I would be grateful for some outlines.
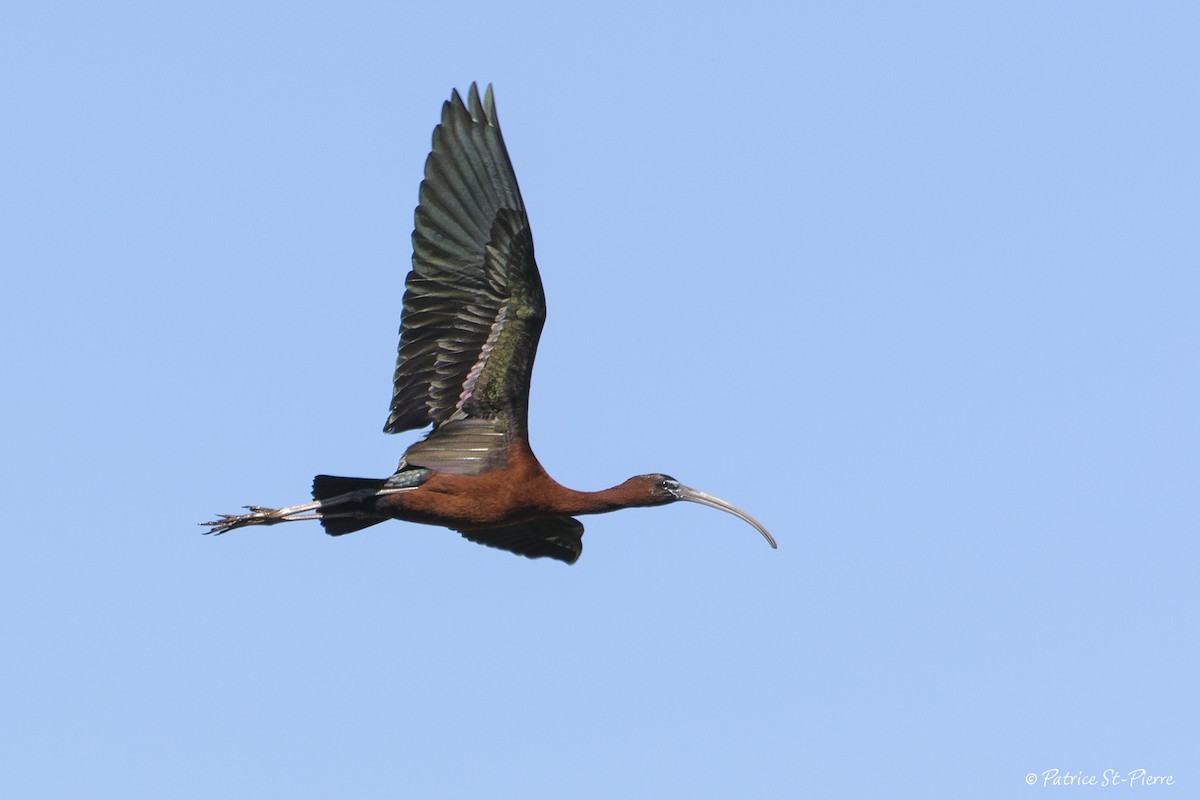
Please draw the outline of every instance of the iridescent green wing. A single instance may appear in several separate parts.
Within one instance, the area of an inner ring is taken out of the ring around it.
[[[482,101],[473,83],[465,103],[456,91],[444,105],[441,122],[434,130],[432,151],[427,159],[413,235],[413,268],[407,280],[391,412],[384,431],[392,433],[434,424],[433,433],[406,453],[407,463],[447,471],[474,474],[501,463],[510,438],[525,435],[530,374],[545,315],[545,303],[526,212],[501,134],[490,85]]]

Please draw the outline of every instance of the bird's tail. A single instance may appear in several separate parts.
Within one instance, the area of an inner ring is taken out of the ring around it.
[[[385,484],[384,479],[357,478],[319,475],[314,478],[312,489],[313,500],[323,502],[337,499],[343,495],[362,491],[361,498],[347,498],[317,508],[322,526],[329,535],[336,536],[347,534],[372,526],[389,518],[377,512],[375,492]]]

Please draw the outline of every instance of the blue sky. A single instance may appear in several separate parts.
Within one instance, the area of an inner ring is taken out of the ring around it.
[[[0,685],[0,793],[10,797],[1049,797],[1042,772],[1173,775],[1180,798],[1197,785],[1199,378],[1200,61],[1192,3],[612,4],[513,4],[7,4],[0,13],[0,202],[2,206],[5,532],[0,577],[6,679]],[[383,436],[417,183],[443,98],[474,80],[491,83],[534,230],[549,309],[530,402],[533,448],[564,485],[596,489],[656,470],[744,506],[776,534],[778,552],[736,519],[690,504],[586,518],[585,556],[573,567],[485,550],[443,530],[394,522],[334,541],[309,523],[202,538],[196,523],[243,505],[304,502],[313,473],[386,476],[413,435]]]

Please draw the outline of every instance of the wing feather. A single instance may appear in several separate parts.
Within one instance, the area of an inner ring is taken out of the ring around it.
[[[547,517],[520,524],[485,530],[459,531],[465,538],[478,543],[508,551],[531,558],[547,557],[573,564],[582,553],[582,537],[585,527],[577,520],[570,517]]]

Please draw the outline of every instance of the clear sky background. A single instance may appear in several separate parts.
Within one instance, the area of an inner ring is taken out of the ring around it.
[[[1041,772],[1174,775],[1156,797],[1197,797],[1200,329],[1200,13],[1194,3],[1038,3],[417,3],[5,4],[0,14],[0,255],[3,267],[3,553],[0,557],[0,794],[6,797],[1051,797]],[[533,381],[532,444],[549,471],[570,487],[597,489],[656,470],[745,506],[777,535],[778,552],[737,519],[692,504],[590,517],[579,564],[533,561],[470,544],[451,531],[393,522],[336,540],[310,522],[204,538],[197,523],[245,504],[303,503],[314,473],[387,476],[414,435],[383,436],[417,185],[443,99],[475,80],[495,83],[499,114],[532,221],[550,312]]]

